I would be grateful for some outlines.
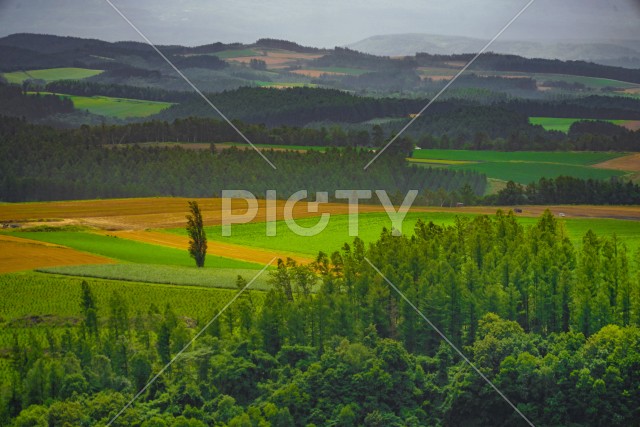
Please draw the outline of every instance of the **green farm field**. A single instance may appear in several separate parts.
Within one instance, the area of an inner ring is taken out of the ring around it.
[[[546,130],[550,131],[551,130],[567,133],[573,123],[585,120],[580,118],[565,118],[543,117],[530,117],[529,120],[532,125],[540,125]],[[625,124],[628,120],[605,120],[608,122],[621,126]]]
[[[626,153],[590,152],[509,152],[458,150],[415,150],[409,160],[418,164],[439,167],[447,167],[452,169],[473,170],[486,174],[488,178],[506,181],[512,180],[524,184],[537,181],[541,178],[554,178],[562,175],[586,179],[607,179],[614,176],[622,176],[628,173],[624,171],[595,168],[591,166],[593,165],[622,156]]]
[[[97,70],[81,68],[53,68],[49,69],[33,70],[11,72],[2,74],[10,84],[20,84],[24,81],[29,79],[44,80],[46,83],[59,80],[79,80],[94,76],[102,73],[104,70]]]
[[[609,152],[559,152],[517,151],[513,152],[491,151],[463,150],[429,149],[423,150],[415,150],[411,158],[424,159],[440,159],[483,162],[487,161],[494,162],[507,162],[511,161],[518,162],[559,163],[565,164],[582,165],[590,165],[602,162],[625,155],[627,153]]]
[[[193,261],[185,250],[181,250],[92,233],[84,232],[74,232],[63,231],[59,232],[25,232],[13,233],[14,236],[66,246],[80,251],[92,253],[125,262],[140,264],[149,264],[171,266],[193,267]],[[207,265],[215,266],[219,268],[258,269],[263,266],[257,264],[209,255],[207,259]]]
[[[555,178],[559,176],[569,176],[584,179],[597,179],[604,180],[612,177],[622,176],[626,175],[626,172],[615,170],[600,169],[573,165],[526,162],[519,163],[515,162],[486,162],[482,163],[451,166],[450,169],[455,169],[472,170],[486,174],[488,178],[493,178],[505,181],[511,180],[523,184],[527,184],[537,181],[542,178]]]
[[[236,224],[232,228],[232,237],[222,237],[220,226],[207,227],[207,233],[211,246],[217,241],[274,250],[294,252],[315,257],[320,250],[328,254],[341,249],[344,243],[352,244],[354,237],[349,237],[349,215],[332,215],[326,228],[316,236],[299,236],[290,230],[284,221],[277,221],[277,236],[271,237],[265,236],[265,223]],[[610,236],[614,233],[634,251],[640,246],[640,222],[625,220],[585,218],[563,218],[559,221],[565,224],[570,239],[576,247],[580,247],[584,234],[590,229],[602,236]],[[432,220],[435,224],[449,226],[454,224],[457,217],[472,219],[480,214],[433,212],[425,213],[409,212],[403,224],[403,234],[411,235],[418,219],[428,222]],[[366,243],[372,242],[378,239],[383,228],[391,229],[391,223],[386,213],[366,213],[359,216],[359,237]],[[296,221],[300,226],[311,227],[318,223],[318,218],[304,218]],[[518,221],[525,227],[535,224],[539,218],[533,217],[519,217]],[[182,229],[172,229],[164,231],[177,234],[185,234]]]
[[[109,300],[116,293],[120,295],[130,309],[130,313],[134,316],[147,313],[153,308],[162,312],[169,305],[178,318],[187,319],[196,327],[201,326],[211,318],[236,295],[238,290],[201,287],[158,284],[66,276],[34,272],[23,272],[0,275],[0,285],[2,289],[2,298],[0,298],[0,348],[4,349],[12,347],[15,336],[22,345],[29,340],[31,335],[46,344],[46,333],[59,337],[67,330],[77,325],[82,316],[80,309],[81,283],[86,280],[97,300],[97,313],[99,321],[106,322],[109,314]],[[264,298],[264,292],[250,291],[242,298],[250,298],[253,303],[260,307]],[[9,366],[2,363],[7,360],[0,357],[0,382]],[[266,272],[260,279],[266,280]],[[245,278],[249,281],[253,275]]]
[[[142,100],[96,96],[91,97],[75,96],[68,96],[73,102],[76,109],[85,110],[89,111],[90,113],[112,117],[122,118],[133,117],[145,117],[156,114],[172,105],[171,103]]]
[[[34,315],[54,315],[62,317],[80,317],[80,307],[79,302],[81,281],[86,280],[99,300],[98,313],[100,317],[106,316],[108,311],[108,300],[114,290],[120,293],[134,310],[147,311],[152,303],[162,310],[168,302],[178,315],[187,316],[194,319],[200,317],[204,318],[209,316],[235,294],[234,290],[217,289],[202,287],[141,283],[111,280],[72,277],[33,272],[7,274],[0,276],[3,297],[0,301],[0,313],[4,318],[17,319]]]
[[[145,117],[156,114],[165,109],[171,107],[172,103],[143,100],[98,96],[89,97],[46,92],[38,92],[41,94],[51,94],[70,99],[73,103],[75,108],[79,110],[85,110],[91,113],[104,116],[120,118],[137,117]]]
[[[70,276],[87,277],[135,282],[216,288],[236,289],[236,280],[239,274],[248,281],[258,273],[255,269],[223,268],[218,267],[220,260],[215,257],[209,260],[209,264],[216,268],[199,269],[192,267],[184,267],[164,265],[130,264],[85,265],[54,267],[38,269],[40,272]],[[251,285],[252,289],[267,290],[268,286],[266,280],[268,275],[262,274]]]

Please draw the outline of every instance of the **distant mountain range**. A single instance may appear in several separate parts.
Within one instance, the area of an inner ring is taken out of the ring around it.
[[[538,58],[568,60],[583,60],[608,65],[620,66],[632,68],[640,68],[640,42],[631,40],[612,40],[607,42],[551,41],[520,41],[498,40],[490,46],[489,51],[505,54],[512,54],[530,58]],[[348,45],[347,47],[366,53],[388,56],[394,56],[413,55],[417,52],[446,55],[478,52],[488,41],[469,37],[436,35],[416,33],[404,34],[376,35]]]

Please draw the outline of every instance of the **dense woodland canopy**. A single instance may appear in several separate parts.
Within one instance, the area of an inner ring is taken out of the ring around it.
[[[554,179],[541,178],[537,183],[533,182],[525,186],[509,181],[504,189],[500,190],[495,196],[488,196],[484,199],[485,203],[511,206],[525,204],[538,204],[542,205],[563,204],[630,205],[640,205],[640,186],[632,181],[625,181],[615,178],[605,181],[561,176]]]
[[[401,201],[408,190],[452,192],[466,186],[476,195],[484,194],[487,178],[479,173],[426,168],[407,165],[405,159],[410,147],[400,143],[390,148],[376,165],[375,170],[364,171],[363,167],[372,157],[370,150],[334,149],[325,153],[310,151],[305,153],[268,150],[264,153],[279,167],[276,171],[255,152],[233,148],[217,151],[213,146],[208,150],[191,150],[178,148],[106,147],[100,144],[91,144],[83,136],[82,131],[62,131],[42,126],[29,125],[17,119],[0,119],[0,137],[3,141],[0,151],[0,200],[9,201],[57,200],[120,197],[162,196],[210,197],[219,196],[224,189],[241,189],[250,191],[257,195],[264,195],[266,190],[277,190],[279,198],[284,198],[304,188],[312,194],[318,191],[333,193],[338,189],[354,189],[385,190],[396,200]]]
[[[404,160],[414,143],[411,138],[402,138],[393,144],[371,174],[361,169],[374,155],[371,151],[354,147],[381,146],[384,141],[381,129],[371,137],[368,132],[336,128],[309,129],[284,127],[270,129],[264,126],[237,124],[254,143],[293,145],[331,145],[344,148],[330,150],[326,153],[314,152],[303,153],[268,151],[267,156],[280,167],[275,171],[254,152],[236,149],[216,150],[212,144],[209,150],[191,150],[173,147],[120,146],[125,143],[168,142],[186,136],[188,142],[224,142],[238,138],[234,131],[224,122],[208,119],[177,120],[171,124],[156,121],[118,126],[86,126],[73,130],[58,130],[43,126],[30,125],[18,119],[4,118],[0,120],[0,136],[4,141],[0,163],[3,173],[0,183],[0,200],[11,201],[55,200],[99,197],[174,196],[216,196],[222,189],[243,188],[260,195],[267,189],[277,189],[281,198],[303,188],[309,191],[333,191],[339,188],[383,189],[401,201],[400,195],[413,188],[421,191],[416,204],[448,206],[458,203],[511,205],[526,204],[640,204],[640,186],[617,178],[609,181],[587,180],[568,177],[541,180],[526,186],[510,183],[496,195],[482,198],[487,184],[485,176],[478,173],[408,166]],[[417,141],[423,148],[461,148],[484,149],[495,148],[494,141],[480,134],[469,144],[460,146],[444,137]],[[601,138],[620,144],[633,140],[633,133],[604,123],[585,123],[587,131],[614,132]],[[571,131],[579,140],[602,141],[575,124]],[[527,138],[510,138],[507,143],[520,144]]]
[[[455,225],[445,227],[418,222],[414,237],[395,237],[384,229],[379,240],[366,247],[359,239],[328,256],[320,252],[315,263],[305,267],[286,260],[270,273],[273,289],[265,294],[249,290],[238,299],[114,424],[137,426],[363,425],[367,426],[478,425],[516,426],[526,424],[367,263],[368,258],[537,426],[629,426],[637,422],[640,360],[640,302],[637,254],[630,254],[621,239],[587,233],[578,249],[572,245],[563,226],[548,212],[532,227],[522,228],[513,215],[499,212],[496,216],[457,220]],[[108,300],[96,300],[88,283],[77,297],[82,316],[78,325],[39,338],[35,335],[15,341],[9,357],[15,374],[1,388],[2,420],[13,419],[15,426],[105,423],[172,358],[209,319],[179,319],[170,307],[131,307],[117,292]],[[237,286],[242,288],[249,278],[238,277]]]
[[[324,91],[305,88],[274,90],[246,88],[216,95],[213,99],[232,118],[238,115],[249,122],[235,122],[252,141],[262,144],[380,147],[409,120],[405,113],[420,110],[423,101],[360,97],[333,90]],[[545,130],[541,127],[529,125],[528,114],[544,114],[548,105],[537,101],[501,101],[489,106],[456,99],[435,103],[424,116],[414,122],[403,136],[423,148],[438,148],[515,151],[520,150],[544,151],[565,150],[614,151],[640,151],[640,130],[633,131],[596,119],[617,116],[606,106],[607,97],[585,97],[580,102],[568,101],[551,105],[589,109],[595,119],[573,123],[568,134]],[[99,95],[122,97],[139,97],[143,99],[183,103],[164,111],[157,116],[123,126],[82,126],[80,130],[87,142],[116,143],[159,142],[215,142],[242,141],[232,128],[217,118],[209,118],[214,112],[200,99],[194,99],[192,94],[155,89],[74,81],[60,81],[47,84],[43,90],[88,96]],[[0,97],[0,111],[9,116],[43,120],[50,116],[49,121],[75,114],[70,101],[51,96],[25,95],[18,87],[0,84],[0,90],[7,95]],[[356,123],[345,127],[345,122],[366,120],[381,115],[400,116],[381,125]],[[621,111],[640,117],[640,101],[633,100],[619,104]],[[301,127],[295,123],[319,120],[324,117],[329,119],[324,126]],[[177,111],[204,116],[172,119]],[[32,91],[38,89],[27,84],[25,88]],[[565,114],[572,118],[573,111],[569,110]]]
[[[494,150],[545,150],[640,151],[640,131],[631,131],[598,119],[640,118],[640,101],[631,99],[616,103],[615,109],[609,105],[609,97],[590,96],[584,98],[554,102],[522,100],[497,101],[489,105],[467,100],[451,99],[434,104],[424,116],[414,122],[404,135],[423,148],[440,148]],[[361,97],[336,90],[297,88],[285,90],[270,90],[254,88],[243,88],[214,95],[210,97],[229,117],[243,120],[238,125],[256,143],[295,145],[362,146],[379,147],[409,120],[408,116],[424,106],[424,100]],[[179,103],[157,115],[126,126],[106,126],[83,130],[89,139],[123,143],[176,141],[189,142],[214,142],[241,141],[236,133],[219,119],[210,107],[190,93],[80,81],[58,81],[39,87],[29,83],[24,85],[26,90],[64,93],[86,96],[99,95]],[[7,115],[52,123],[77,122],[71,101],[50,96],[25,95],[18,86],[0,85],[0,112]],[[569,135],[529,124],[529,116],[585,117],[592,120],[573,123]],[[365,122],[376,117],[387,117],[379,126]],[[101,117],[92,115],[94,122]]]
[[[62,114],[74,112],[74,104],[68,99],[64,99],[54,95],[44,95],[24,96],[22,89],[17,86],[6,85],[0,83],[0,116],[28,117],[34,119],[42,118],[54,114]]]
[[[157,88],[98,83],[89,81],[77,80],[61,80],[48,83],[44,86],[43,91],[63,94],[85,96],[105,96],[121,98],[137,99],[167,102],[180,102],[192,98],[193,94],[185,92],[169,91]],[[32,88],[27,85],[28,89],[33,91],[38,89]]]
[[[362,122],[376,118],[387,117],[403,118],[416,113],[427,104],[428,99],[420,98],[376,98],[351,94],[339,90],[301,87],[278,90],[247,87],[210,95],[211,100],[230,117],[254,123],[263,123],[274,126],[283,124],[300,126],[322,120],[351,123]],[[592,96],[555,100],[541,100],[511,99],[487,104],[463,99],[449,99],[433,104],[429,111],[429,115],[442,115],[468,108],[483,109],[489,112],[508,110],[519,115],[519,121],[524,120],[531,116],[556,117],[578,117],[586,119],[640,120],[640,99],[618,97],[613,105],[609,96]],[[177,105],[161,113],[157,117],[163,119],[194,116],[201,117],[215,117],[215,112],[200,99],[194,97],[192,101]],[[380,84],[385,81],[385,72],[379,74],[365,75],[367,79],[378,79]],[[502,132],[499,136],[506,136],[514,127],[507,125],[502,125]],[[475,78],[483,83],[493,81],[489,78]],[[474,77],[466,77],[468,83],[474,82]],[[490,121],[484,121],[483,126],[491,126]],[[464,129],[474,131],[474,127],[468,128],[465,124]]]

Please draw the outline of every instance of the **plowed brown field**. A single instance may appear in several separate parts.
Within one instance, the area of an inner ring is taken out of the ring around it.
[[[296,63],[302,60],[310,60],[318,58],[323,55],[302,53],[281,51],[283,52],[275,51],[265,51],[266,55],[249,56],[229,58],[225,61],[243,63],[248,64],[253,59],[264,61],[269,69],[283,68]]]
[[[597,168],[608,169],[620,170],[632,172],[640,172],[640,154],[638,153],[625,156],[616,158],[603,162],[596,164],[592,166]]]
[[[174,228],[184,226],[188,198],[144,198],[142,199],[118,199],[82,201],[8,204],[0,204],[0,221],[36,224],[53,219],[65,220],[64,224],[74,224],[90,226],[110,230],[137,230],[151,228]],[[196,199],[202,209],[205,225],[220,225],[223,216],[221,199]],[[320,205],[319,213],[309,213],[307,203],[303,202],[296,204],[293,213],[296,218],[312,217],[324,212],[335,214],[348,214],[348,205],[335,203]],[[241,214],[246,211],[247,203],[242,200],[233,200],[231,214]],[[265,221],[266,215],[265,200],[258,200],[259,210],[254,222]],[[360,212],[384,212],[383,206],[378,205],[361,205]],[[284,201],[276,201],[277,220],[283,218]],[[56,225],[56,222],[47,222],[48,225]]]
[[[635,130],[640,130],[640,121],[637,120],[633,121],[627,121],[620,125],[630,130],[637,131]]]
[[[107,230],[142,230],[152,228],[176,228],[185,226],[188,198],[139,198],[137,199],[116,199],[85,201],[0,204],[0,222],[20,222],[27,226],[39,224],[55,225],[60,224],[73,224],[90,226]],[[556,213],[562,212],[568,215],[580,217],[631,219],[640,220],[640,206],[523,206],[522,216],[538,216],[547,208]],[[348,205],[336,203],[320,204],[318,213],[308,211],[308,204],[302,202],[295,205],[294,218],[314,217],[324,212],[335,214],[348,214]],[[207,198],[209,199],[196,199],[202,208],[205,225],[220,225],[223,214],[221,210],[221,199]],[[429,208],[411,208],[415,212],[442,212],[484,214],[494,214],[499,207],[477,207],[449,208],[431,207]],[[265,200],[258,200],[259,210],[253,222],[266,221]],[[246,201],[234,200],[231,212],[240,215],[246,211]],[[361,213],[384,212],[382,205],[361,205],[359,209]],[[284,200],[276,203],[277,219],[283,219]],[[42,222],[56,218],[60,222]],[[501,208],[506,211],[512,208]]]
[[[64,247],[47,243],[0,234],[0,273],[6,273],[45,267],[87,264],[99,264],[114,263],[114,261],[107,258],[81,252]]]

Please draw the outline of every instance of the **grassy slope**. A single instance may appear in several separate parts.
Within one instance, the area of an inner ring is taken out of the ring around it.
[[[485,174],[489,177],[506,181],[511,180],[524,184],[528,184],[532,182],[536,182],[541,178],[555,178],[559,176],[570,176],[585,179],[608,179],[613,176],[624,176],[626,173],[622,171],[592,168],[588,167],[571,165],[538,163],[520,163],[498,162],[487,162],[483,163],[451,166],[450,169],[467,170],[474,170]]]
[[[144,117],[156,114],[172,105],[172,103],[133,99],[98,96],[91,97],[61,94],[56,94],[60,96],[71,99],[76,109],[83,110],[87,110],[91,113],[105,116],[122,118],[133,117]],[[48,92],[39,92],[42,94],[53,94]]]
[[[552,178],[562,175],[566,175],[580,178],[607,179],[613,176],[620,176],[625,175],[624,171],[591,168],[591,165],[622,156],[626,153],[594,152],[509,152],[459,150],[415,150],[411,156],[422,164],[430,160],[434,160],[433,165],[442,165],[446,160],[450,160],[452,164],[446,165],[452,169],[473,170],[484,173],[490,178],[502,180],[511,180],[525,184],[538,180],[543,177]],[[478,163],[458,164],[465,161]]]
[[[236,280],[239,274],[248,281],[256,276],[259,270],[254,270],[230,268],[198,269],[191,267],[139,264],[110,264],[106,265],[87,265],[54,267],[37,269],[42,272],[72,276],[87,277],[149,283],[206,287],[236,289]],[[252,289],[268,289],[266,281],[267,274],[261,274],[252,284]]]
[[[91,77],[99,74],[103,72],[102,70],[98,70],[79,68],[53,68],[51,69],[20,71],[2,74],[9,83],[20,84],[25,80],[30,79],[37,79],[49,82],[59,80],[76,80]]]
[[[145,117],[156,114],[172,105],[172,103],[131,99],[98,96],[88,97],[71,95],[73,96],[64,95],[69,97],[73,102],[76,109],[87,110],[91,113],[105,116],[122,118],[133,117]]]
[[[127,262],[142,264],[153,264],[188,267],[194,267],[194,262],[189,256],[186,249],[183,251],[176,249],[90,233],[82,232],[21,232],[13,234],[21,237],[63,245],[82,251],[92,253]],[[260,269],[262,265],[213,256],[208,256],[206,265],[210,267],[248,269]]]
[[[542,126],[546,130],[553,130],[562,132],[567,133],[574,122],[585,120],[580,118],[564,118],[542,117],[530,117],[529,120],[532,125],[538,125]],[[625,124],[626,120],[605,120],[611,123],[618,125],[622,125]]]
[[[479,161],[496,161],[503,162],[512,161],[543,162],[582,165],[589,165],[598,163],[622,156],[626,153],[596,152],[543,152],[521,151],[512,152],[490,151],[462,150],[430,149],[425,150],[417,150],[413,152],[413,157],[418,158],[447,159],[456,160]]]
[[[216,240],[243,245],[293,252],[314,256],[320,251],[330,253],[341,248],[344,243],[351,243],[354,239],[348,235],[348,215],[332,215],[327,228],[321,233],[312,237],[298,236],[291,231],[283,221],[277,222],[277,237],[265,237],[265,223],[256,223],[236,225],[232,228],[232,237],[222,237],[220,227],[207,227],[207,234],[212,245]],[[560,220],[565,223],[572,242],[579,247],[582,239],[587,230],[592,229],[601,236],[609,236],[615,233],[634,250],[640,246],[640,222],[608,219],[567,218]],[[359,225],[359,237],[366,242],[372,242],[378,238],[383,227],[390,229],[391,223],[386,214],[381,213],[360,214]],[[453,225],[456,216],[472,218],[476,214],[439,213],[408,213],[403,228],[404,233],[411,234],[418,218],[426,222],[431,221],[439,225]],[[314,226],[318,221],[318,217],[296,220],[299,225],[307,227]],[[537,218],[522,217],[518,220],[525,226],[535,224]],[[166,231],[183,234],[184,230],[172,229]]]
[[[107,317],[109,308],[108,301],[114,291],[119,292],[128,303],[131,317],[138,311],[147,312],[153,303],[160,311],[169,303],[178,316],[186,316],[192,319],[200,319],[206,322],[215,312],[216,308],[220,308],[236,294],[236,290],[217,289],[185,286],[163,285],[96,279],[86,279],[30,272],[0,275],[0,284],[2,288],[2,298],[0,298],[0,317],[7,320],[36,315],[53,315],[64,318],[80,318],[80,286],[83,279],[89,283],[98,302],[98,314],[101,319]],[[251,296],[259,302],[262,297],[261,292]],[[0,332],[0,336],[11,335]]]

